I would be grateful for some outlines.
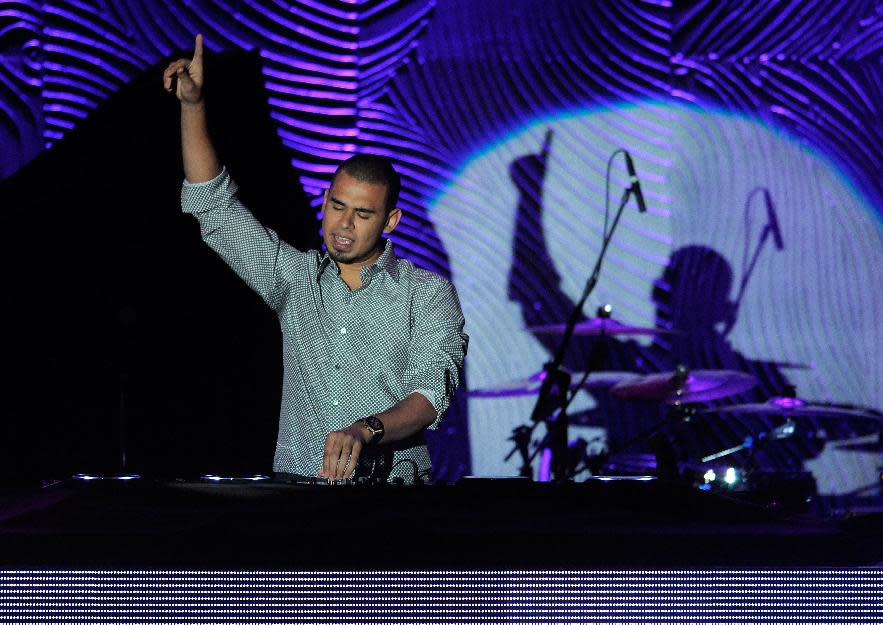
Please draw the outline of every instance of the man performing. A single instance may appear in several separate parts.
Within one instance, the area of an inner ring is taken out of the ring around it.
[[[177,59],[164,70],[164,87],[180,99],[184,180],[181,208],[198,219],[203,240],[277,313],[282,331],[284,375],[278,437],[273,466],[276,474],[341,480],[373,471],[372,479],[402,478],[409,482],[429,477],[430,459],[422,432],[437,428],[460,381],[468,342],[462,312],[454,287],[448,280],[396,257],[391,243],[380,235],[392,232],[399,222],[399,176],[384,157],[356,154],[339,166],[324,196],[322,226],[326,253],[298,251],[278,238],[275,232],[262,226],[237,198],[237,186],[220,162],[207,130],[204,96],[203,38],[197,34],[193,59]]]

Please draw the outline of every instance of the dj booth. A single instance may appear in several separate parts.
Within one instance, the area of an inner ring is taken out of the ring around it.
[[[40,488],[2,489],[0,495],[0,558],[6,567],[152,567],[309,569],[348,568],[567,568],[857,566],[883,562],[883,537],[875,515],[832,521],[780,514],[765,508],[682,485],[647,479],[610,479],[560,484],[504,479],[465,479],[453,485],[383,486],[300,484],[273,482],[154,481],[143,479],[130,481],[73,481]]]
[[[819,606],[833,606],[827,622],[881,621],[883,527],[879,514],[860,515],[834,520],[784,514],[715,493],[653,479],[595,479],[579,483],[542,483],[513,479],[466,479],[452,485],[384,486],[297,484],[275,481],[141,480],[127,481],[76,481],[0,489],[0,622],[448,622],[453,615],[468,621],[643,622],[649,615],[687,621],[756,611],[771,600],[777,607],[752,622],[814,622]]]

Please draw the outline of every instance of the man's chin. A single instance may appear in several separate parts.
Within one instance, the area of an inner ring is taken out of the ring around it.
[[[326,248],[330,257],[339,264],[363,264],[375,260],[380,256],[381,251],[379,247],[375,247],[369,252],[360,254],[352,251],[348,252],[342,252],[331,246],[326,244]]]
[[[348,264],[352,262],[355,257],[352,253],[343,253],[338,251],[333,248],[329,247],[328,250],[329,255],[333,260],[339,264]]]

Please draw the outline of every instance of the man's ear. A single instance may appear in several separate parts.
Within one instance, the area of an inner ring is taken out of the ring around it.
[[[392,232],[397,226],[400,220],[402,215],[402,211],[397,208],[393,208],[389,213],[386,219],[386,223],[383,232],[388,234]]]
[[[330,192],[330,188],[326,188],[323,193],[323,209],[326,204],[327,204],[329,197]]]

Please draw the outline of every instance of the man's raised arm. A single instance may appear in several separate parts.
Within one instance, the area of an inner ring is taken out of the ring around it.
[[[300,260],[291,247],[283,243],[275,232],[259,223],[237,198],[237,187],[228,174],[221,176],[223,169],[208,132],[203,90],[204,84],[203,39],[201,35],[196,35],[193,59],[179,59],[168,65],[163,74],[164,88],[180,100],[183,163],[186,180],[182,190],[182,211],[193,215],[199,221],[202,239],[275,311],[282,305],[282,293],[278,277],[297,271],[289,264]]]
[[[181,103],[181,124],[183,160],[185,175],[188,182],[193,183],[205,182],[214,178],[221,172],[220,162],[208,132],[203,94],[204,76],[203,51],[203,36],[198,34],[195,40],[193,59],[179,59],[169,64],[163,74],[164,88],[170,92],[174,92]]]

